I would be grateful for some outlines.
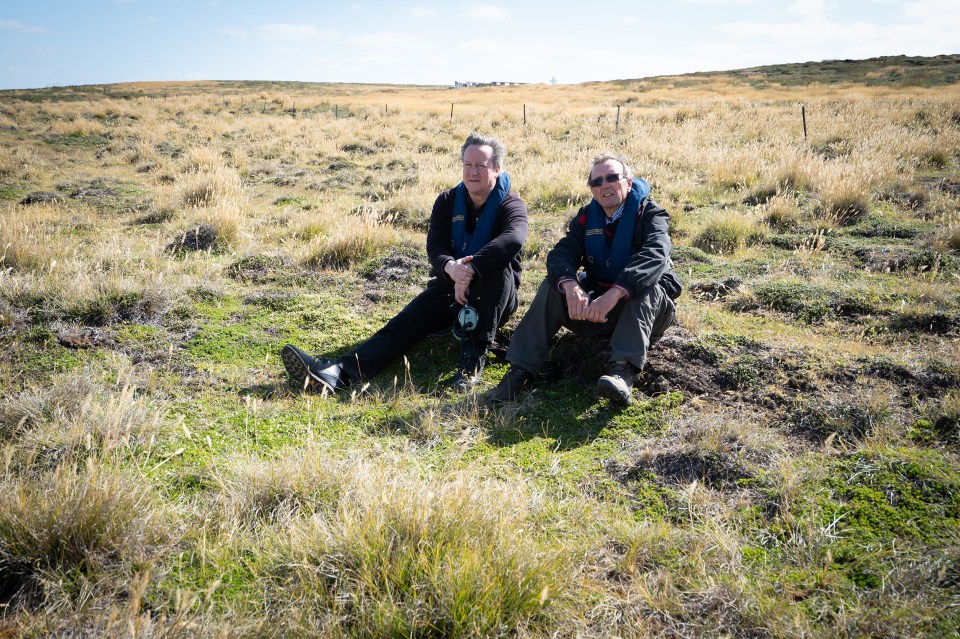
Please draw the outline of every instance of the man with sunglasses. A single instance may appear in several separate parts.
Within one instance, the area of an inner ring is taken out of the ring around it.
[[[513,335],[506,355],[511,366],[498,385],[485,395],[490,401],[499,402],[513,400],[520,391],[531,387],[547,357],[553,336],[563,325],[579,336],[609,338],[612,353],[605,373],[596,384],[597,394],[621,405],[631,404],[634,379],[645,363],[649,348],[675,320],[675,301],[683,288],[671,265],[667,212],[649,197],[650,187],[646,180],[634,179],[624,157],[604,152],[593,160],[587,180],[594,198],[570,222],[566,234],[546,256],[547,277]]]
[[[315,358],[289,343],[281,350],[281,357],[292,385],[296,388],[333,392],[374,376],[425,336],[452,327],[460,339],[461,353],[458,370],[446,384],[456,390],[470,390],[478,380],[497,330],[513,315],[518,305],[517,290],[520,284],[520,251],[527,234],[528,222],[526,205],[510,189],[510,178],[502,168],[506,152],[503,143],[494,137],[471,133],[461,147],[462,181],[457,187],[442,191],[434,203],[426,243],[432,278],[425,289],[381,329],[350,352],[336,359]]]

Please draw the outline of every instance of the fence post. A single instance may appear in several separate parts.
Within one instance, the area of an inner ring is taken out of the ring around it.
[[[452,122],[454,107],[454,103],[451,103],[450,117],[450,121]]]
[[[804,138],[806,141],[807,137],[807,128],[805,112],[805,105],[802,105],[801,108],[802,119],[803,125]]]
[[[339,112],[338,105],[335,105],[335,119],[338,119],[339,117]]]
[[[619,133],[620,112],[621,107],[619,104],[617,107],[617,112],[615,129],[615,133]]]
[[[263,110],[262,112],[265,114],[266,113],[267,101],[268,100],[264,99]]]
[[[527,122],[526,113],[526,106],[524,103],[523,108],[523,122],[525,126]]]

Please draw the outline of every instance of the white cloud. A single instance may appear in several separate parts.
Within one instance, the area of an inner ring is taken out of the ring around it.
[[[856,59],[895,54],[920,55],[934,55],[960,48],[960,33],[943,24],[901,23],[893,24],[877,24],[864,22],[842,23],[814,19],[780,23],[757,22],[739,22],[720,25],[718,29],[736,37],[743,42],[749,42],[749,47],[744,49],[744,53],[757,58],[758,63],[793,62],[832,59]]]
[[[307,24],[290,24],[276,23],[263,25],[260,28],[261,37],[266,40],[271,41],[302,41],[318,39],[330,39],[336,37],[336,32],[328,29],[318,29],[316,26]]]
[[[954,0],[919,0],[905,3],[903,9],[903,14],[906,19],[922,23],[945,27],[950,24],[955,30],[960,21],[960,5]]]
[[[438,12],[437,10],[424,7],[420,6],[410,8],[410,13],[413,17],[417,18],[426,19],[432,19],[438,16]]]
[[[624,24],[631,25],[636,25],[640,23],[640,18],[636,16],[629,16],[623,20]]]
[[[823,15],[825,8],[823,0],[797,0],[786,9],[787,13],[807,18],[818,18]]]
[[[352,37],[348,39],[349,43],[364,47],[405,51],[427,51],[434,48],[432,43],[417,37],[404,34],[390,33],[373,33]]]
[[[0,29],[6,29],[23,32],[24,33],[43,33],[47,30],[41,27],[36,27],[24,24],[18,21],[0,20]]]
[[[469,19],[490,20],[497,20],[505,18],[507,13],[503,8],[497,5],[487,4],[471,4],[466,7],[466,14]]]

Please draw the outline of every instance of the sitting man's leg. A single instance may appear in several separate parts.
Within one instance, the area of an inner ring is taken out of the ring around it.
[[[564,323],[567,317],[563,296],[546,279],[540,286],[534,299],[518,325],[511,338],[506,357],[511,366],[497,387],[487,393],[486,398],[495,402],[509,401],[515,398],[518,393],[531,386],[535,376],[541,369],[549,353],[551,340]]]
[[[518,297],[513,272],[508,268],[497,273],[476,281],[477,293],[470,296],[470,302],[477,312],[478,316],[476,328],[461,335],[461,354],[457,373],[449,380],[448,385],[453,388],[464,391],[469,390],[477,383],[484,368],[488,351],[495,341],[497,329],[509,319],[518,307]]]
[[[675,320],[675,303],[658,284],[646,295],[633,298],[617,306],[618,315],[610,341],[612,351],[607,373],[598,380],[597,393],[621,404],[632,403],[632,388],[636,375],[645,365],[649,348],[657,341]]]
[[[324,358],[313,358],[292,345],[286,345],[280,354],[292,385],[298,388],[308,388],[316,384],[332,392],[353,383],[373,377],[425,336],[451,325],[453,316],[451,310],[453,288],[435,280],[382,328],[352,351],[335,360]]]

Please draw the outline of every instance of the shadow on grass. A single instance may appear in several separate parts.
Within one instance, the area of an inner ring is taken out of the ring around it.
[[[555,441],[555,450],[570,450],[593,442],[598,439],[617,439],[630,435],[651,435],[661,432],[665,425],[665,413],[680,403],[683,397],[678,394],[665,394],[650,398],[635,398],[631,406],[621,406],[597,397],[592,386],[574,378],[566,377],[558,381],[542,383],[530,392],[520,396],[514,402],[491,408],[493,430],[489,431],[488,443],[497,446],[512,446],[534,438],[547,438]]]

